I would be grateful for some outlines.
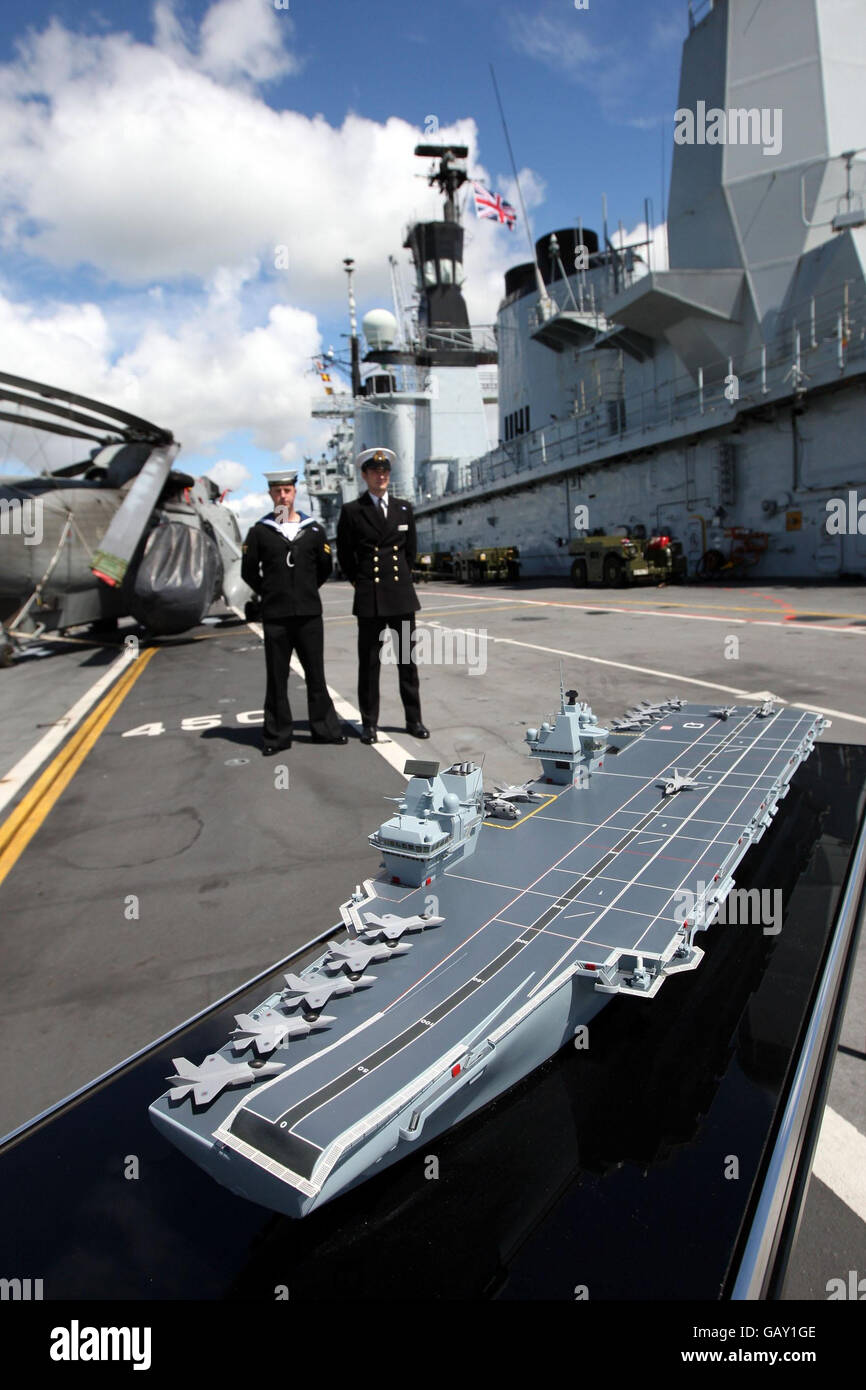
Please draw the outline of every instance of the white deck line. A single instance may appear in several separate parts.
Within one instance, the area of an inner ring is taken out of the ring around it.
[[[408,782],[404,769],[406,761],[413,756],[392,738],[379,730],[377,742],[369,746]],[[335,689],[328,685],[327,690],[341,719],[354,725],[360,733],[362,726],[360,711]],[[296,654],[292,654],[291,669],[303,680],[305,679],[303,669]],[[259,622],[250,622],[246,625],[259,639],[263,641],[263,628]]]
[[[793,619],[768,619],[673,611],[666,609],[633,608],[610,605],[602,601],[581,603],[550,600],[534,600],[511,597],[508,604],[572,609],[579,612],[599,610],[625,616],[650,617],[734,624],[774,627],[789,630],[806,630]],[[860,636],[866,636],[866,629],[851,625],[839,626],[808,623],[808,630]],[[502,595],[467,595],[465,601],[474,600],[477,604],[502,602]],[[434,597],[438,594],[445,596],[444,591],[428,591]]]
[[[866,1137],[849,1121],[828,1106],[824,1112],[822,1127],[815,1153],[812,1171],[815,1176],[832,1190],[862,1221],[866,1223]]]
[[[101,697],[115,682],[136,658],[131,651],[125,650],[97,680],[9,771],[0,781],[0,813],[7,806],[64,741]]]
[[[492,644],[504,644],[585,662],[629,671],[682,684],[689,684],[712,690],[719,690],[756,704],[758,700],[757,693],[677,673],[641,666],[564,649],[559,649],[488,634],[487,641]],[[866,725],[866,717],[830,708],[790,701],[781,696],[773,695],[774,701],[789,706]],[[439,623],[429,623],[433,627],[466,635],[476,630],[471,629],[449,628]],[[866,629],[851,629],[865,636]]]

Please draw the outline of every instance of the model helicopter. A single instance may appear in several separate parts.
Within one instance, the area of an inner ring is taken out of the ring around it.
[[[93,446],[85,459],[35,474],[0,478],[0,664],[9,665],[19,639],[92,623],[111,628],[119,617],[132,616],[152,635],[179,633],[197,624],[219,596],[240,617],[251,592],[240,577],[241,535],[234,513],[223,503],[218,486],[206,476],[196,480],[172,467],[179,446],[169,431],[118,408],[34,381],[0,372],[0,420],[46,435],[86,441]]]

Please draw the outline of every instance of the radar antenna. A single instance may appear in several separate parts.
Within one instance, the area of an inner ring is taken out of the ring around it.
[[[464,145],[438,145],[420,144],[415,147],[415,155],[422,157],[431,157],[439,160],[438,168],[434,167],[428,175],[429,186],[437,185],[445,200],[444,211],[444,221],[449,222],[459,222],[455,199],[456,193],[468,179],[468,174],[465,168],[455,166],[454,161],[466,159],[468,155],[468,147]]]

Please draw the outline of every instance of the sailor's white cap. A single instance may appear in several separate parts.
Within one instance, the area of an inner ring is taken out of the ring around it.
[[[281,484],[286,485],[296,485],[298,476],[297,469],[285,469],[263,473],[268,487]]]
[[[370,448],[359,453],[356,457],[356,465],[363,471],[368,464],[374,461],[378,464],[385,464],[391,469],[398,459],[395,452],[386,448]]]

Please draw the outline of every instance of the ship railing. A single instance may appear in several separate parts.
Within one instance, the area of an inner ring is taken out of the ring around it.
[[[648,432],[713,415],[728,416],[743,404],[758,403],[775,394],[806,394],[819,372],[824,376],[843,373],[851,364],[866,358],[866,300],[852,294],[852,281],[836,288],[787,308],[777,319],[777,330],[772,339],[739,356],[708,361],[694,376],[686,372],[650,388],[613,395],[609,386],[615,375],[607,371],[593,383],[585,383],[584,395],[571,416],[551,422],[501,444],[492,452],[469,462],[462,471],[460,492],[523,473],[574,461],[574,457],[607,447],[612,439],[632,439]]]
[[[497,352],[496,331],[494,325],[476,325],[463,327],[425,327],[421,331],[414,345],[418,350],[463,350]]]

